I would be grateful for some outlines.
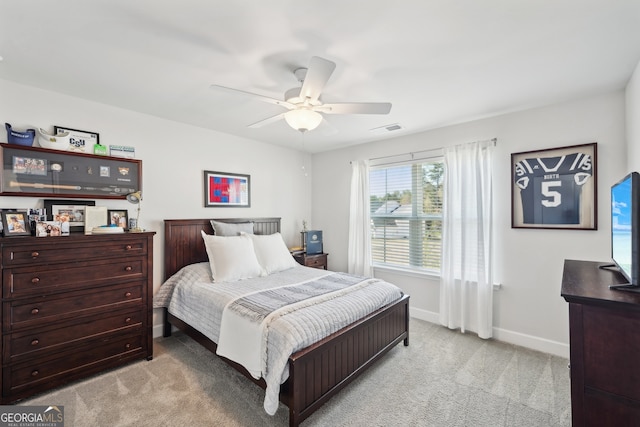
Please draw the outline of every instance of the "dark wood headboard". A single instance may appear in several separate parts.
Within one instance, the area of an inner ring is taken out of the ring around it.
[[[193,263],[209,261],[201,234],[202,229],[208,234],[214,234],[210,221],[212,219],[222,222],[231,223],[239,223],[254,222],[254,234],[272,234],[280,231],[281,218],[209,218],[205,219],[188,219],[164,220],[165,227],[164,240],[165,238],[164,253],[165,258],[164,267],[165,281],[183,267]]]

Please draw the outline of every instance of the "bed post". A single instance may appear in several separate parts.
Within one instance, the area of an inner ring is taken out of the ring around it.
[[[408,299],[406,303],[405,314],[405,323],[406,337],[403,342],[404,346],[409,346],[409,328],[410,320],[409,307],[409,303]]]
[[[163,308],[164,319],[163,328],[163,337],[170,337],[172,333],[172,324],[169,322],[168,317],[168,310],[165,306],[165,308]]]

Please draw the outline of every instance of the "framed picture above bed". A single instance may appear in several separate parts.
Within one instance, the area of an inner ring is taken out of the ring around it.
[[[222,172],[204,171],[204,207],[250,207],[250,175]]]
[[[578,229],[585,230],[597,230],[597,143],[585,144],[511,154],[512,218],[512,228]]]

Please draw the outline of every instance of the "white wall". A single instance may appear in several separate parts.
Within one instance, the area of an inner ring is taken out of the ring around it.
[[[562,262],[564,258],[603,260],[609,259],[608,227],[608,193],[610,184],[624,174],[625,154],[625,95],[620,92],[429,131],[417,134],[309,156],[303,153],[186,125],[0,80],[0,117],[17,128],[42,127],[51,131],[54,125],[97,131],[104,144],[130,145],[136,147],[136,157],[143,160],[144,197],[140,225],[158,233],[154,240],[154,289],[161,285],[163,274],[163,218],[180,218],[252,216],[282,216],[283,234],[288,245],[298,244],[302,219],[309,219],[312,227],[325,230],[325,245],[331,270],[346,271],[350,168],[349,161],[441,147],[480,139],[497,138],[495,169],[496,280],[504,287],[495,293],[494,321],[496,338],[563,355],[568,355],[568,315],[566,303],[560,296]],[[515,230],[510,228],[510,153],[584,143],[598,142],[599,231]],[[203,208],[202,170],[214,170],[252,174],[252,207],[247,209]],[[438,280],[378,272],[378,276],[397,284],[412,296],[412,314],[433,321],[438,319]],[[640,114],[640,80],[637,70],[627,90],[627,112],[637,119]],[[0,197],[0,208],[25,208],[42,206],[42,200],[22,197]],[[636,125],[630,137],[630,161],[640,171],[640,150],[635,148],[640,140],[640,131]],[[98,204],[134,212],[136,208],[124,201],[97,200]],[[154,322],[158,334],[161,320],[157,311]],[[302,166],[314,173],[306,177]]]
[[[495,292],[494,323],[494,337],[503,340],[568,357],[568,304],[559,296],[564,259],[609,260],[609,186],[624,174],[625,156],[624,118],[625,98],[623,92],[616,92],[563,104],[515,113],[396,138],[313,155],[313,226],[324,230],[325,249],[329,254],[330,269],[346,271],[347,264],[350,161],[435,148],[497,137],[494,166],[495,273],[496,283],[502,283],[502,289]],[[588,143],[598,142],[598,231],[510,229],[511,190],[510,153]],[[376,275],[398,285],[411,295],[412,315],[437,322],[439,290],[439,280],[377,271]]]
[[[101,144],[127,145],[136,147],[136,158],[142,159],[143,181],[143,198],[140,222],[142,227],[158,232],[154,239],[154,292],[163,281],[163,219],[268,216],[282,217],[282,233],[289,246],[298,245],[302,219],[310,219],[310,200],[308,196],[311,186],[311,176],[305,176],[302,166],[309,170],[310,156],[303,153],[233,136],[54,93],[48,91],[0,80],[0,117],[17,129],[42,127],[52,133],[54,125],[99,132]],[[251,174],[251,208],[203,208],[203,170],[243,173]],[[42,207],[42,199],[19,197],[0,197],[0,208],[21,208]],[[121,200],[96,200],[97,205],[129,210],[129,215],[135,215],[135,206]],[[161,321],[160,311],[155,311],[155,334],[159,334]],[[0,133],[0,141],[6,142],[6,136],[3,129]]]
[[[626,118],[627,156],[627,165],[628,171],[640,171],[640,61],[636,67],[634,72],[626,88]]]

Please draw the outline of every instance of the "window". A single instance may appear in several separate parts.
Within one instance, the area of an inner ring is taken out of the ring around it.
[[[442,236],[442,216],[444,165],[442,158],[431,158],[406,163],[371,167],[370,173],[371,241],[371,249],[373,265],[439,273]]]

